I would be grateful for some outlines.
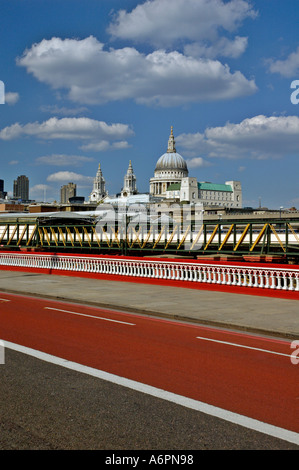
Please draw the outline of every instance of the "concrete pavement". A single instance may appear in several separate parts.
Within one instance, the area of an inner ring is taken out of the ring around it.
[[[20,294],[46,297],[60,300],[125,310],[139,313],[186,320],[211,325],[262,333],[269,335],[299,339],[299,300],[293,300],[214,291],[138,283],[85,278],[57,275],[52,275],[0,270],[0,292],[12,292]]]

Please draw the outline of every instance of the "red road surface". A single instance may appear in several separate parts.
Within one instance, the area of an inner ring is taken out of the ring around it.
[[[176,322],[80,305],[8,294],[0,292],[0,339],[15,343],[91,367],[124,377],[206,403],[295,432],[299,432],[299,364],[292,364],[291,357],[295,350],[290,348],[290,342]]]

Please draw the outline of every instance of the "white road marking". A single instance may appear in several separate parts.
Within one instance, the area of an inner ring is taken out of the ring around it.
[[[139,392],[145,393],[152,396],[163,399],[177,404],[227,421],[282,440],[299,445],[299,434],[295,432],[266,423],[241,415],[192,399],[144,384],[112,374],[73,362],[16,344],[4,341],[5,347],[37,358],[42,360],[48,362],[79,372],[132,389]]]
[[[10,302],[10,299],[4,299],[0,298],[0,302]]]
[[[53,310],[71,314],[76,315],[88,317],[98,320],[103,320],[118,323],[124,324],[132,326],[135,326],[135,324],[117,320],[107,318],[103,317],[100,317],[92,315],[84,314],[79,312],[75,312],[61,309],[50,307],[44,307],[44,309]]]
[[[263,352],[271,354],[279,355],[288,357],[292,357],[292,355],[290,354],[286,354],[274,351],[263,349],[253,347],[224,341],[209,338],[203,337],[199,337],[198,335],[197,339],[214,342],[220,343],[232,346],[243,348],[260,351]]]

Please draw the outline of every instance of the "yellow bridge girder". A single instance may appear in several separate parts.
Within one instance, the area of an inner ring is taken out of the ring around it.
[[[152,225],[126,227],[125,231],[112,226],[105,227],[88,224],[80,224],[40,225],[36,222],[12,223],[0,223],[0,245],[10,247],[40,247],[52,249],[65,248],[73,249],[80,248],[104,250],[109,249],[121,250],[125,247],[130,250],[149,251],[198,251],[202,253],[230,253],[234,254],[244,252],[252,255],[262,248],[265,254],[268,250],[284,254],[291,251],[299,255],[299,218],[298,221],[288,221],[284,224],[280,221],[249,221],[240,223],[239,221],[206,221],[193,231],[190,223],[184,230],[178,223],[170,227],[164,225],[159,227]]]

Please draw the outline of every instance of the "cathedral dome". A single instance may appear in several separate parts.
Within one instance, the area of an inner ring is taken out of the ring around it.
[[[158,160],[156,166],[155,171],[172,170],[176,170],[187,171],[187,165],[185,161],[181,155],[176,152],[167,152],[162,155]]]
[[[174,139],[173,132],[173,127],[171,127],[171,133],[168,141],[168,145],[167,152],[162,155],[158,160],[156,164],[155,172],[168,171],[183,172],[184,176],[188,174],[188,170],[186,162],[180,154],[176,152]]]

